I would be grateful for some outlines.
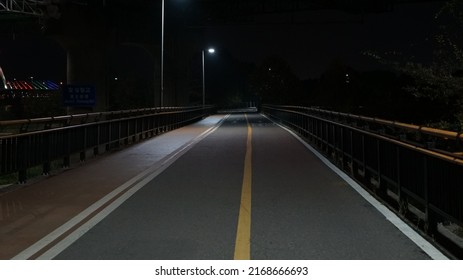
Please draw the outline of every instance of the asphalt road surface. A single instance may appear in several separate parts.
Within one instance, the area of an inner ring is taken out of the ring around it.
[[[237,114],[231,116],[214,132],[197,144],[85,234],[56,257],[62,259],[234,259],[238,251],[248,252],[250,259],[429,259],[428,255],[409,239],[335,173],[330,169],[292,135],[259,114]],[[246,242],[238,244],[239,234],[251,236]]]

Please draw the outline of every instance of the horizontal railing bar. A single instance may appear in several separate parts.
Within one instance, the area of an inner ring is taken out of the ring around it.
[[[43,165],[44,174],[48,174],[51,161],[63,159],[63,166],[69,166],[69,159],[72,154],[80,153],[81,161],[86,159],[84,153],[92,148],[95,155],[99,154],[98,147],[105,147],[106,151],[166,132],[196,121],[214,112],[214,106],[191,106],[185,107],[154,108],[83,114],[2,122],[9,124],[13,123],[17,126],[25,126],[20,128],[21,133],[11,133],[11,129],[0,134],[0,175],[17,173],[19,183],[25,182],[27,178],[27,169],[39,165]],[[43,129],[33,130],[38,124],[43,124]],[[34,123],[33,128],[27,132],[30,123]]]
[[[75,120],[94,118],[98,117],[98,119],[91,122],[93,123],[96,121],[102,121],[101,119],[118,115],[139,114],[164,114],[186,112],[194,111],[195,110],[209,109],[212,107],[209,105],[205,107],[201,106],[175,107],[151,108],[147,108],[127,110],[88,113],[68,115],[49,117],[29,119],[12,120],[0,121],[0,129],[5,129],[8,127],[31,124],[47,124],[57,122],[68,122]],[[22,134],[27,133],[27,131],[20,131],[16,133],[11,132],[9,135]],[[54,128],[45,128],[45,127],[41,130],[48,130]],[[68,124],[65,126],[69,126],[72,124]],[[37,131],[42,131],[40,130],[34,130]],[[84,123],[78,124],[80,125]]]
[[[303,109],[310,112],[310,111],[333,115],[350,118],[354,120],[359,120],[376,124],[387,125],[396,128],[404,129],[408,130],[412,132],[417,132],[438,137],[459,140],[463,140],[463,133],[460,132],[448,131],[440,129],[422,126],[395,121],[386,120],[379,118],[370,117],[345,113],[326,110],[314,108],[307,107],[291,106],[278,106],[278,108],[286,108]],[[272,107],[272,105],[264,105],[268,107]]]
[[[284,109],[277,109],[280,111],[290,113],[298,114],[320,120],[356,131],[391,143],[413,150],[441,159],[461,165],[463,165],[463,159],[458,158],[458,157],[440,153],[427,149],[417,146],[412,145],[408,143],[391,138],[360,129],[359,128],[340,123],[330,120],[324,119],[320,117],[314,116],[304,113],[297,111],[288,110]]]

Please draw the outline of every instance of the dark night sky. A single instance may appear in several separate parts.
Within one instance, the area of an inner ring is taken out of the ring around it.
[[[381,66],[361,53],[368,49],[383,51],[400,50],[408,56],[415,55],[419,57],[429,53],[425,39],[431,36],[433,27],[433,17],[440,3],[428,3],[396,5],[394,12],[374,14],[366,14],[363,23],[353,23],[345,22],[351,20],[358,21],[361,16],[343,13],[339,11],[319,11],[305,12],[295,16],[300,19],[309,19],[318,23],[310,24],[272,24],[207,27],[204,38],[209,44],[225,49],[239,61],[257,63],[267,56],[276,54],[284,58],[292,67],[294,72],[302,79],[319,77],[335,58],[339,59],[359,70],[368,70]],[[28,39],[12,41],[4,35],[0,36],[0,64],[8,78],[12,76],[28,76],[32,75],[44,78],[57,79],[65,79],[65,53],[58,48],[56,44],[47,40]],[[319,23],[328,20],[343,22],[341,23]],[[273,21],[284,18],[284,14],[272,18]],[[170,12],[166,11],[166,19]]]
[[[3,69],[8,80],[12,80],[13,78],[22,79],[30,77],[34,77],[40,79],[49,79],[57,81],[64,81],[66,73],[66,55],[63,49],[54,41],[42,38],[34,37],[29,38],[18,38],[14,40],[0,40],[0,65]]]
[[[240,60],[258,62],[266,56],[274,54],[281,56],[293,67],[293,71],[302,79],[319,77],[334,59],[339,59],[359,70],[367,70],[381,66],[372,59],[361,53],[366,50],[391,51],[401,51],[407,56],[413,55],[420,57],[430,56],[429,43],[426,39],[431,37],[434,28],[433,17],[440,4],[432,3],[398,5],[393,12],[366,15],[363,23],[340,23],[293,25],[272,25],[229,27],[218,27],[208,29],[205,37],[210,39],[211,45],[215,43],[228,49]],[[359,20],[359,16],[337,11],[318,11],[304,13],[305,17],[313,18],[316,23],[324,19],[341,20]]]

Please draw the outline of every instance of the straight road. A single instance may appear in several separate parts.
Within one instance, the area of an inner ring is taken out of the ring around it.
[[[291,134],[258,114],[243,115],[237,114],[229,116],[218,129],[197,144],[82,236],[56,256],[56,259],[254,259],[429,259],[428,254],[406,236],[382,214],[369,203]]]

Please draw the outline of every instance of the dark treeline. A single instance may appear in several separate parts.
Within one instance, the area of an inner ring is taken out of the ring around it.
[[[264,103],[318,107],[329,110],[375,117],[460,131],[461,126],[459,117],[462,111],[459,101],[451,102],[447,100],[414,94],[407,89],[415,86],[416,81],[411,75],[391,70],[358,71],[345,64],[340,60],[335,60],[319,78],[302,81],[298,80],[289,67],[280,57],[270,57],[257,66],[251,75],[249,87]]]

